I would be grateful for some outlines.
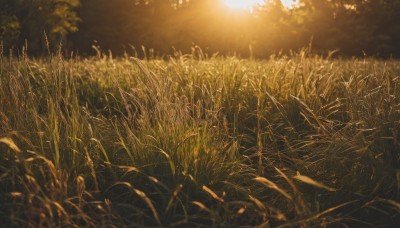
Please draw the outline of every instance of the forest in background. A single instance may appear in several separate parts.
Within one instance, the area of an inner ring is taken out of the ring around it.
[[[227,9],[222,0],[112,0],[0,0],[0,28],[2,52],[7,54],[11,49],[16,53],[21,53],[23,48],[27,46],[28,54],[35,55],[42,55],[59,48],[60,44],[66,53],[74,52],[84,56],[96,54],[96,49],[106,52],[110,51],[115,55],[126,54],[144,56],[142,47],[146,47],[146,55],[162,56],[172,54],[177,50],[187,54],[194,50],[207,54],[216,53],[249,57],[263,58],[279,52],[288,53],[311,45],[314,52],[323,54],[335,50],[339,56],[355,56],[400,57],[400,0],[299,0],[297,7],[291,9],[285,8],[279,0],[267,0],[265,5],[257,8],[252,13]]]
[[[266,6],[250,12],[230,10],[219,0],[161,1],[101,0],[0,0],[0,219],[2,227],[311,227],[397,227],[400,220],[400,61],[389,57],[399,57],[398,1],[365,0],[361,1],[301,1],[296,9],[285,9],[279,1],[270,1]]]

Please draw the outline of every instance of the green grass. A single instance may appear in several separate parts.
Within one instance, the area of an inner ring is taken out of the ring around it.
[[[43,59],[12,59],[1,57],[0,82],[0,220],[5,227],[104,226],[189,226],[202,227],[219,226],[308,227],[331,226],[393,226],[400,223],[400,62],[395,60],[386,61],[371,59],[335,60],[297,55],[290,58],[273,58],[263,61],[216,57],[198,60],[189,55],[167,60],[141,61],[129,58],[63,59],[59,56]]]

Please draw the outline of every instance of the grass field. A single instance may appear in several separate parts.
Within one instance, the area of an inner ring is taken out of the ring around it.
[[[0,226],[31,227],[103,227],[114,226],[225,227],[248,226],[275,227],[319,227],[323,226],[356,227],[396,226],[400,220],[400,61],[368,59],[334,60],[300,54],[289,58],[281,57],[262,61],[216,57],[199,60],[190,55],[164,60],[141,61],[131,58],[113,59],[107,56],[90,59],[64,59],[59,56],[40,59],[1,57],[0,83]]]

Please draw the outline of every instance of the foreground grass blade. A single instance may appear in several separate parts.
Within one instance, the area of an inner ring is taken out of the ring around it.
[[[336,189],[329,187],[319,182],[318,182],[307,176],[301,175],[298,173],[297,175],[293,177],[295,179],[302,182],[313,186],[319,188],[324,189],[330,191],[336,191]]]
[[[8,147],[16,152],[20,153],[22,151],[19,148],[14,142],[11,138],[7,138],[7,137],[5,138],[0,138],[0,143],[2,143],[8,146]]]
[[[159,226],[160,225],[161,227],[161,222],[157,211],[150,199],[147,196],[144,192],[135,188],[128,182],[118,182],[108,188],[108,190],[116,186],[121,185],[125,186],[129,189],[133,191],[135,193],[145,202],[152,212],[153,215]]]
[[[220,202],[224,202],[224,200],[217,195],[214,191],[207,187],[208,186],[203,185],[202,189],[211,195],[212,197],[213,198],[218,201]]]
[[[360,200],[352,200],[354,201],[347,202],[334,207],[332,207],[322,212],[305,219],[304,219],[294,222],[279,226],[277,227],[281,228],[290,227],[294,227],[297,225],[306,223],[314,221],[320,218],[324,215],[330,213],[346,206],[350,205],[359,201]],[[319,224],[322,226],[324,226],[324,224]]]
[[[273,189],[277,191],[281,194],[286,198],[291,200],[292,198],[287,192],[277,186],[276,184],[269,180],[263,177],[255,177],[254,180],[265,185],[267,187]]]

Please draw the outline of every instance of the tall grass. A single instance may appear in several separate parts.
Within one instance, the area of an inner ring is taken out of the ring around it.
[[[63,59],[59,54],[45,59],[16,58],[1,57],[0,86],[0,220],[4,226],[27,226],[31,227],[56,226],[205,226],[278,226],[282,227],[305,226],[391,226],[400,223],[400,87],[400,63],[395,60],[384,61],[372,59],[333,60],[297,55],[290,58],[282,57],[263,61],[216,57],[199,60],[190,55],[183,55],[167,60],[149,60],[144,62],[133,58],[115,59],[101,55],[92,59]]]

